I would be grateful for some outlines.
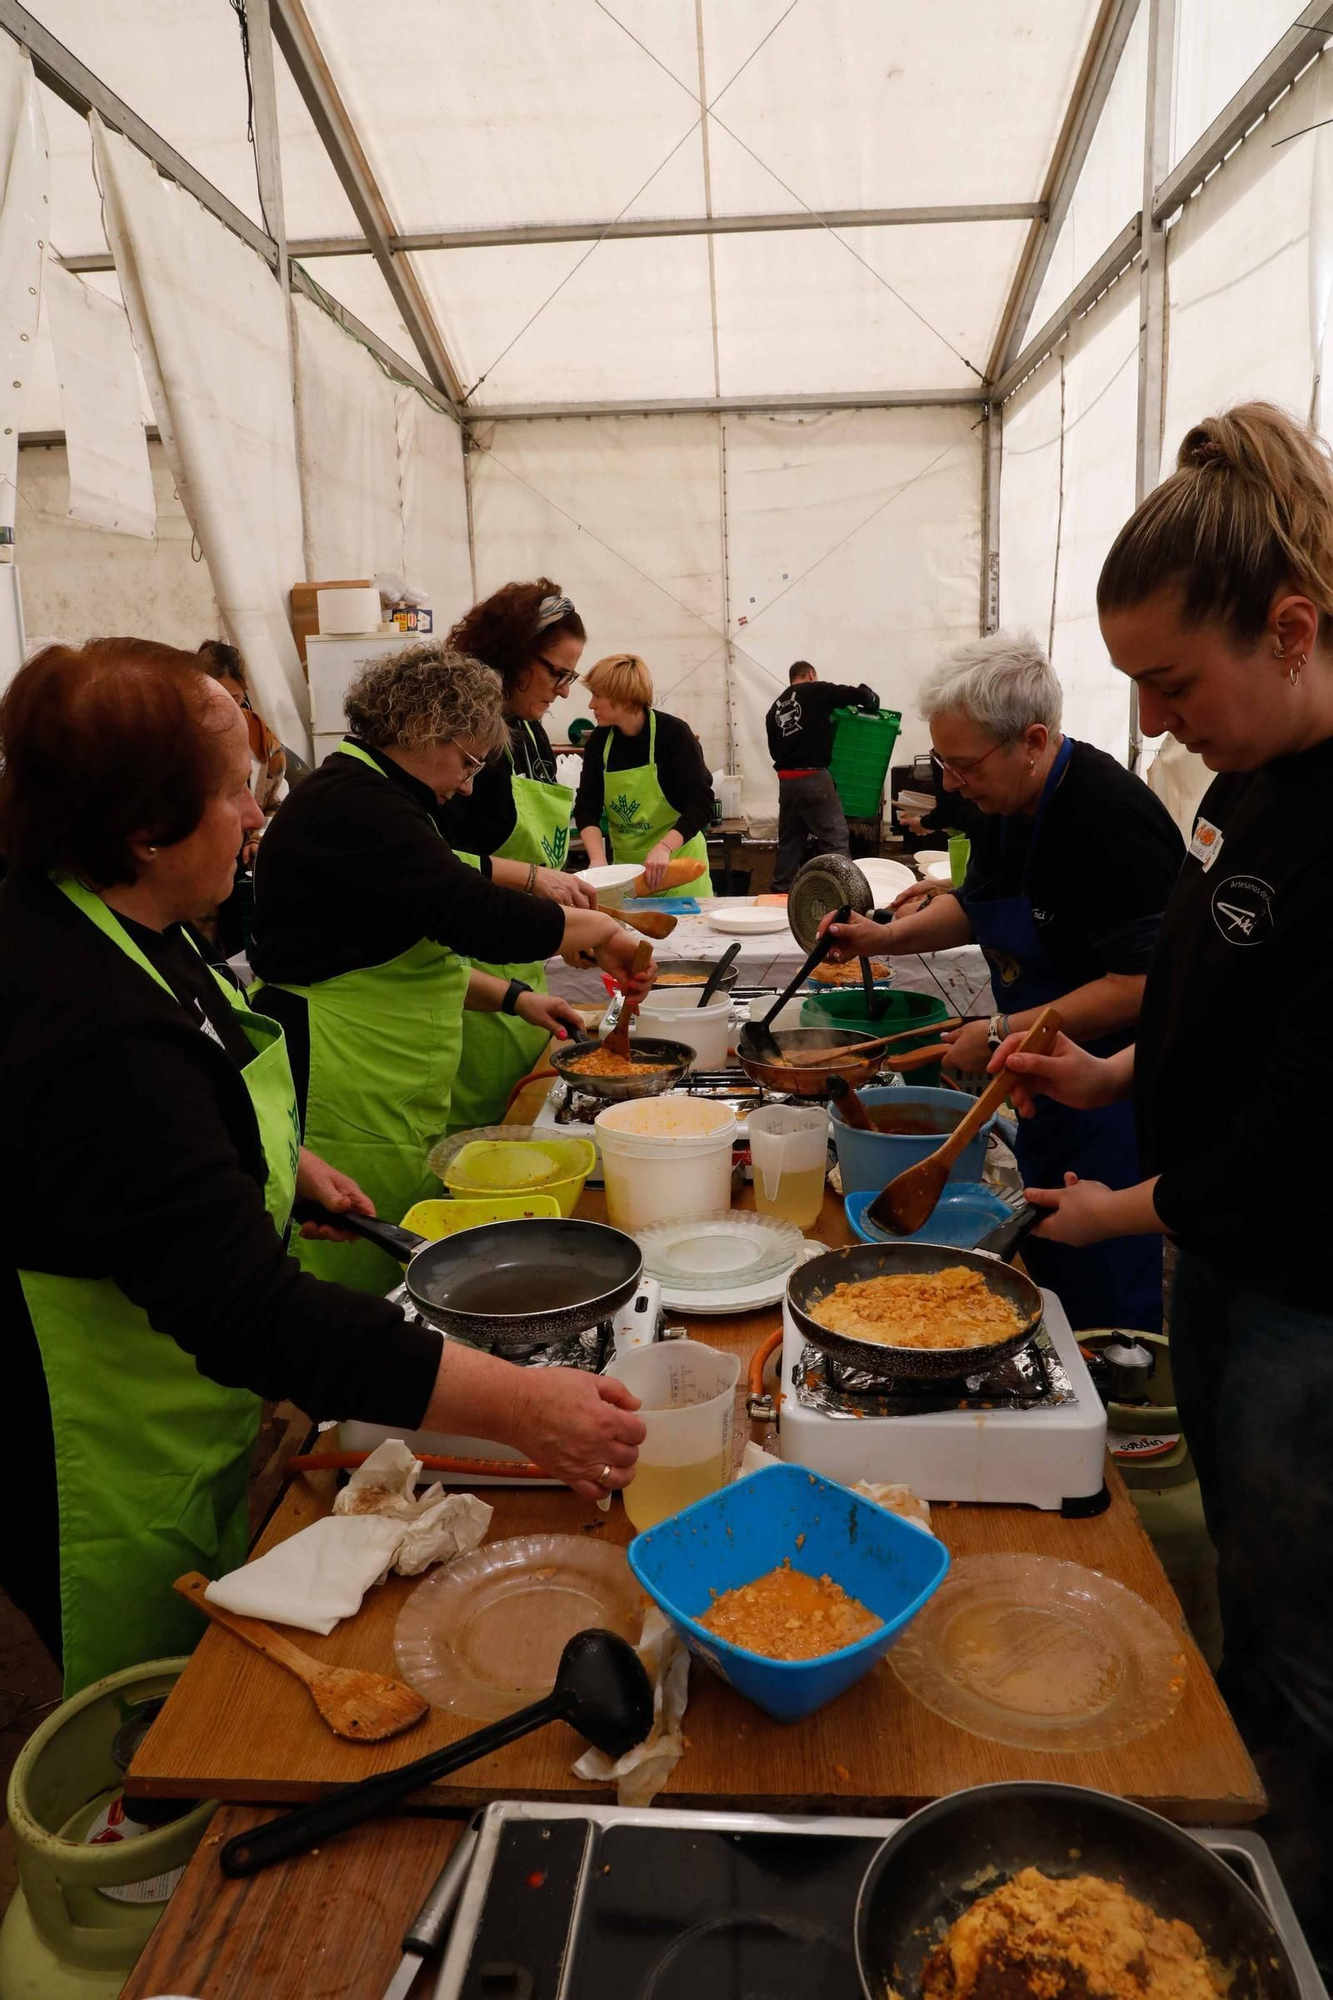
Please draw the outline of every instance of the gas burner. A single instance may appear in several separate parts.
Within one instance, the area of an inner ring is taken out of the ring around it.
[[[949,1379],[882,1378],[844,1364],[806,1344],[791,1374],[800,1403],[835,1418],[910,1416],[957,1410],[1035,1409],[1074,1403],[1077,1397],[1069,1376],[1043,1327],[1025,1347],[1006,1358],[989,1373]]]
[[[524,1367],[541,1368],[572,1368],[599,1374],[612,1358],[615,1346],[615,1329],[611,1321],[603,1321],[591,1326],[564,1342],[518,1350],[506,1349],[503,1357]],[[428,1324],[415,1312],[404,1285],[387,1295],[391,1302],[398,1305],[408,1320],[424,1326]],[[445,1338],[489,1352],[481,1344],[463,1341],[453,1334]]]
[[[690,1072],[683,1081],[665,1095],[693,1097],[728,1105],[741,1119],[750,1111],[766,1105],[790,1101],[786,1094],[776,1093],[748,1079],[739,1068]],[[550,1100],[554,1122],[561,1126],[593,1124],[599,1112],[605,1109],[608,1100],[585,1091],[578,1091],[566,1081],[553,1090]]]

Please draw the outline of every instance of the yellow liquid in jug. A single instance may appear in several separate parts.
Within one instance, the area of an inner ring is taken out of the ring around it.
[[[810,1168],[779,1175],[774,1198],[768,1199],[762,1174],[756,1171],[754,1179],[755,1208],[758,1212],[780,1218],[805,1231],[817,1221],[822,1209],[826,1169],[822,1163]]]
[[[722,1449],[701,1460],[677,1465],[646,1463],[642,1456],[638,1459],[634,1480],[622,1491],[626,1512],[636,1530],[643,1531],[727,1483],[730,1471],[729,1449]]]

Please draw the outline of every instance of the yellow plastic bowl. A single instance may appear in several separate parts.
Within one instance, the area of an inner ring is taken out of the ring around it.
[[[510,1194],[541,1192],[555,1198],[560,1214],[571,1215],[597,1156],[594,1142],[582,1137],[554,1136],[540,1140],[480,1140],[467,1145],[451,1159],[444,1173],[444,1186],[457,1198],[492,1197],[502,1189]]]
[[[402,1219],[402,1226],[431,1241],[481,1225],[506,1220],[556,1217],[562,1212],[557,1201],[549,1192],[539,1192],[513,1196],[471,1199],[429,1199],[416,1203]]]

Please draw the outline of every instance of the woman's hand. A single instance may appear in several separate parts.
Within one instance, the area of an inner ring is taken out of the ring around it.
[[[989,1023],[984,1020],[968,1021],[956,1029],[942,1031],[940,1039],[947,1045],[948,1052],[943,1059],[943,1066],[954,1071],[970,1074],[980,1074],[986,1071],[990,1060],[989,1037]]]
[[[582,1018],[574,1007],[564,1000],[552,995],[533,991],[520,995],[515,1010],[517,1016],[529,1024],[542,1029],[561,1040],[567,1039],[567,1029],[581,1030],[583,1026]]]
[[[617,981],[628,1000],[637,1004],[645,997],[656,979],[658,968],[652,960],[643,972],[634,974],[632,969],[640,940],[608,917],[609,935],[594,948],[595,963]]]
[[[661,885],[668,865],[673,857],[673,851],[664,840],[654,845],[645,857],[642,870],[649,890],[656,891]]]
[[[875,924],[868,916],[854,915],[847,922],[837,923],[835,912],[830,912],[820,923],[818,935],[822,938],[830,929],[837,942],[827,955],[833,963],[843,963],[860,956],[870,956],[888,949],[889,926]]]
[[[331,1166],[304,1146],[300,1150],[296,1182],[296,1196],[301,1199],[314,1201],[326,1209],[337,1212],[347,1210],[369,1216],[375,1216],[374,1204],[353,1179]],[[304,1223],[300,1231],[303,1238],[342,1242],[357,1241],[353,1235],[326,1225]]]
[[[1080,1109],[1098,1108],[1115,1102],[1120,1094],[1110,1063],[1093,1056],[1062,1034],[1058,1035],[1048,1056],[1018,1053],[1027,1030],[1010,1034],[986,1065],[992,1075],[1007,1067],[1012,1075],[1011,1098],[1021,1117],[1032,1117],[1039,1097],[1046,1096],[1068,1107]]]
[[[1105,1183],[1081,1179],[1073,1173],[1066,1173],[1062,1189],[1025,1189],[1025,1198],[1035,1206],[1052,1211],[1049,1216],[1033,1233],[1038,1238],[1077,1247],[1103,1241],[1122,1233],[1123,1223],[1113,1210],[1113,1191]]]
[[[566,907],[593,909],[597,908],[597,892],[591,885],[566,872],[540,866],[537,871],[533,892]]]
[[[513,1427],[505,1441],[520,1447],[547,1472],[587,1499],[599,1499],[629,1483],[645,1431],[644,1422],[632,1413],[640,1407],[637,1399],[613,1376],[595,1376],[576,1369],[524,1370],[516,1391]]]

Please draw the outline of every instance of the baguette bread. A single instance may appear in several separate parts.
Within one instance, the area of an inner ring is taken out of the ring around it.
[[[665,890],[678,888],[698,880],[707,872],[707,863],[696,860],[673,860],[667,864],[662,883],[655,889],[649,888],[645,874],[640,873],[631,884],[630,894],[635,897],[649,897],[660,894]]]

